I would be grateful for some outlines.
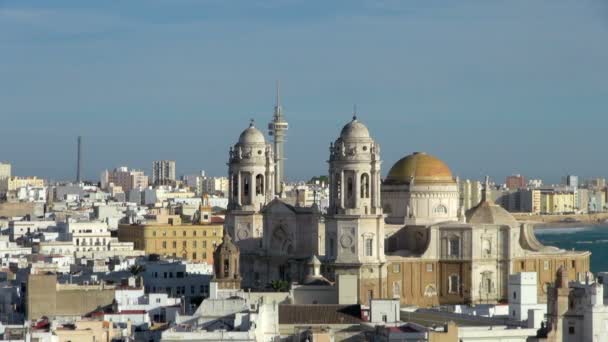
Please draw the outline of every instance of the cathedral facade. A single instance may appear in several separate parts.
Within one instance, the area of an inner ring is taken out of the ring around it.
[[[230,151],[229,167],[230,187],[229,209],[226,216],[226,229],[240,249],[240,268],[243,287],[262,289],[277,279],[301,284],[307,275],[308,263],[314,255],[321,259],[323,276],[334,284],[337,290],[336,302],[343,304],[367,304],[371,298],[399,298],[403,304],[426,306],[468,303],[472,304],[506,302],[508,275],[522,271],[538,272],[539,301],[546,300],[547,285],[559,267],[564,267],[570,280],[582,276],[589,270],[590,252],[567,251],[543,245],[535,238],[533,225],[516,221],[510,213],[490,201],[488,180],[484,197],[480,204],[465,213],[459,202],[458,183],[448,166],[438,158],[422,152],[408,155],[396,162],[390,169],[386,178],[382,179],[380,147],[374,140],[367,127],[355,116],[343,128],[329,150],[329,170],[330,202],[324,216],[315,205],[308,207],[293,206],[285,202],[276,188],[273,149],[266,141],[263,133],[252,125],[245,130]]]

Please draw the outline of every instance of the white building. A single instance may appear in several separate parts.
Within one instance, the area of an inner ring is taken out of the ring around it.
[[[537,272],[521,272],[515,274],[509,275],[508,285],[509,317],[517,321],[527,321],[529,310],[540,310],[544,315],[546,312],[546,304],[538,304],[537,283]]]

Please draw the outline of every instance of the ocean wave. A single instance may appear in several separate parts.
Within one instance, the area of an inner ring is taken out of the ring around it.
[[[596,227],[565,227],[563,228],[543,228],[535,229],[535,234],[538,235],[552,235],[571,234],[579,232],[591,230],[595,228]]]
[[[600,240],[587,241],[589,240],[577,241],[574,243],[578,244],[599,244],[608,243],[608,239],[598,239]]]

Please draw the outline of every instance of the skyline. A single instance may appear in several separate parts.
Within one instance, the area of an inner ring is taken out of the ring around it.
[[[178,174],[190,174],[204,168],[210,175],[225,175],[229,147],[252,118],[267,137],[266,125],[272,118],[275,80],[280,80],[283,111],[290,126],[286,144],[286,177],[292,181],[327,173],[327,149],[351,116],[352,104],[358,105],[358,115],[382,147],[383,175],[400,158],[414,151],[424,151],[441,158],[459,177],[481,179],[488,173],[498,181],[513,173],[555,181],[570,172],[583,178],[608,175],[603,146],[608,117],[605,112],[608,96],[608,46],[603,43],[608,33],[608,8],[600,1],[559,3],[514,1],[507,3],[466,1],[448,5],[432,1],[396,2],[340,1],[331,3],[291,1],[227,2],[211,1],[147,2],[84,4],[74,1],[52,2],[43,6],[30,1],[6,1],[0,4],[0,41],[4,58],[0,68],[2,114],[0,160],[11,162],[15,174],[67,180],[76,178],[76,136],[83,135],[83,178],[97,180],[102,170],[124,165],[149,171],[153,160],[176,159]]]

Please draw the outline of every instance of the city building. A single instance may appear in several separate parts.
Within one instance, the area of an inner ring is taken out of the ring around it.
[[[176,177],[176,168],[175,161],[171,160],[160,160],[156,161],[153,161],[152,170],[152,185],[171,185],[175,183]]]
[[[519,174],[515,174],[507,177],[506,178],[505,184],[508,189],[517,189],[522,188],[526,186],[525,177]]]
[[[227,177],[203,177],[201,185],[203,194],[214,195],[227,196],[229,191],[229,181]]]
[[[79,318],[99,308],[111,305],[115,297],[115,286],[102,283],[98,283],[85,285],[71,284],[61,284],[57,282],[57,276],[54,274],[30,274],[27,279],[26,304],[26,316],[28,320],[32,320],[39,319],[43,317],[53,318],[58,317],[75,318]]]
[[[148,254],[177,257],[194,262],[204,262],[213,265],[213,250],[222,242],[223,229],[222,225],[211,223],[211,213],[210,208],[203,208],[200,214],[200,218],[193,223],[184,223],[179,215],[157,215],[156,220],[138,224],[120,224],[118,230],[118,241],[133,243],[136,250],[141,250]]]
[[[11,176],[11,164],[9,163],[4,162],[0,162],[0,181],[3,179],[12,177]]]
[[[579,186],[579,180],[578,176],[572,175],[568,175],[562,178],[562,184],[572,188],[578,188]]]
[[[111,171],[105,170],[101,175],[101,189],[108,190],[111,184],[121,188],[123,192],[128,192],[132,189],[142,189],[148,187],[148,178],[143,171],[135,170],[129,170],[129,167],[122,166]]]
[[[586,274],[582,282],[569,282],[567,267],[562,266],[557,270],[555,280],[548,288],[547,318],[546,337],[538,341],[557,342],[589,342],[604,341],[608,335],[608,302],[605,294],[606,284],[599,281],[595,281],[590,273]]]
[[[556,214],[573,213],[578,211],[576,190],[567,188],[548,188],[546,189],[541,189],[540,206],[540,212],[543,214]]]
[[[0,178],[0,196],[6,196],[10,192],[14,192],[20,188],[45,188],[44,180],[36,177],[21,177],[11,176],[9,177]]]

